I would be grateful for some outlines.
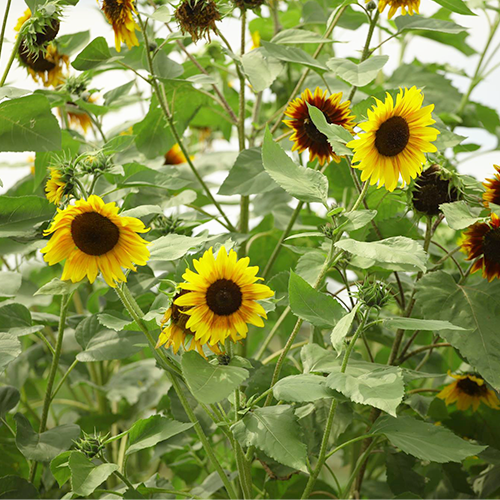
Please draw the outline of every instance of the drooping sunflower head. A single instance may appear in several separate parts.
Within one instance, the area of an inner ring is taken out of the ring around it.
[[[248,323],[260,327],[264,325],[262,318],[268,318],[263,308],[257,301],[271,297],[273,293],[270,288],[265,285],[256,283],[260,278],[256,277],[259,267],[249,267],[249,257],[238,259],[235,251],[231,250],[228,254],[223,245],[215,258],[211,247],[199,260],[192,261],[197,272],[187,269],[183,277],[187,281],[178,286],[190,292],[177,298],[173,304],[189,308],[184,313],[190,316],[186,326],[195,332],[195,338],[203,344],[215,345],[219,342],[223,344],[229,336],[233,342],[246,337],[248,330]]]
[[[92,284],[100,271],[109,286],[116,287],[116,283],[127,281],[122,269],[136,270],[135,264],[145,266],[149,258],[148,243],[137,234],[149,231],[139,219],[119,215],[119,209],[115,203],[106,203],[98,196],[92,195],[86,200],[82,199],[62,210],[60,208],[51,225],[45,234],[52,235],[48,243],[41,251],[44,255],[44,259],[50,266],[65,260],[63,273],[61,279],[79,283],[86,275]]]
[[[434,216],[441,213],[439,206],[444,203],[450,203],[459,200],[459,191],[453,183],[451,178],[437,164],[433,164],[426,169],[417,177],[412,193],[412,199],[413,207],[419,212],[426,215]]]
[[[200,355],[206,358],[205,354],[203,350],[203,345],[207,345],[208,348],[217,355],[222,354],[217,344],[211,345],[208,343],[203,344],[200,340],[195,337],[195,333],[189,328],[186,325],[189,320],[190,316],[184,313],[189,308],[176,305],[175,300],[185,294],[190,292],[183,290],[174,296],[172,304],[166,312],[162,321],[162,329],[156,347],[158,348],[164,345],[167,348],[171,347],[176,355],[181,346],[188,351],[196,349]]]
[[[387,5],[391,6],[390,7],[388,15],[388,19],[392,18],[399,8],[401,9],[401,15],[406,15],[407,13],[411,16],[415,13],[419,14],[420,0],[379,0],[378,7],[381,14]],[[371,0],[366,0],[367,3]]]
[[[22,35],[25,46],[31,53],[35,53],[41,49],[43,50],[47,43],[53,40],[57,36],[60,26],[60,20],[62,13],[61,7],[57,1],[52,1],[40,6],[36,11],[34,16],[29,7],[19,19],[14,29],[19,32],[23,29]]]
[[[328,98],[328,92],[317,87],[313,94],[308,88],[303,92],[300,97],[291,101],[284,114],[292,119],[283,122],[294,131],[291,140],[295,143],[292,150],[302,152],[308,148],[311,162],[316,158],[322,166],[326,161],[332,160],[338,163],[341,159],[334,153],[326,136],[317,129],[309,114],[308,104],[317,107],[323,114],[328,123],[342,126],[351,133],[353,133],[354,121],[355,117],[350,114],[350,101],[341,102],[342,93],[331,94]]]
[[[456,374],[447,373],[455,379],[455,380],[444,388],[437,396],[445,401],[446,405],[450,405],[456,402],[457,409],[464,411],[472,406],[474,412],[477,410],[481,402],[493,409],[500,409],[500,402],[496,393],[487,386],[485,380],[479,375],[474,373]]]
[[[476,260],[471,270],[472,273],[482,269],[482,277],[491,282],[495,277],[500,278],[500,218],[492,212],[490,222],[480,222],[476,223],[467,229],[463,234],[463,238],[461,244],[461,248],[467,255],[467,260]]]
[[[482,185],[487,189],[483,194],[483,202],[486,207],[489,207],[490,203],[500,205],[500,166],[494,165],[496,172],[492,178],[486,180]]]
[[[124,40],[129,50],[134,46],[140,46],[135,32],[140,30],[140,28],[134,19],[133,15],[136,11],[134,5],[134,0],[103,0],[101,8],[108,22],[112,25],[115,36],[115,47],[117,52],[121,52],[121,45]]]
[[[183,0],[176,10],[175,15],[183,34],[187,33],[191,36],[194,43],[195,43],[204,36],[210,42],[210,30],[216,31],[216,27],[215,22],[221,20],[221,16],[216,3],[212,0]]]
[[[67,190],[67,185],[64,178],[63,174],[60,169],[54,168],[49,169],[50,174],[46,184],[45,190],[47,199],[52,203],[57,206],[59,206],[61,202],[63,197]]]
[[[178,144],[175,144],[165,155],[164,165],[176,165],[186,163],[186,158]]]
[[[413,87],[409,89],[400,89],[395,101],[388,92],[384,103],[377,99],[372,109],[368,111],[368,120],[358,126],[366,133],[359,134],[358,138],[346,144],[354,150],[353,167],[362,170],[361,177],[362,182],[370,178],[370,184],[379,183],[379,187],[385,186],[387,190],[392,191],[396,188],[400,175],[406,185],[422,171],[422,164],[426,161],[424,153],[434,152],[438,149],[431,143],[438,137],[439,131],[428,126],[436,122],[432,118],[433,105],[422,107],[424,97],[419,89]]]
[[[265,4],[265,0],[233,0],[237,7],[238,7],[243,10],[248,9],[256,9]]]

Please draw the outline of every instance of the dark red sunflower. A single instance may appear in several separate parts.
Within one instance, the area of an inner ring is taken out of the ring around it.
[[[342,126],[352,134],[355,116],[350,114],[350,101],[341,102],[342,93],[337,93],[327,97],[327,91],[322,91],[318,86],[313,94],[308,88],[299,97],[290,103],[284,114],[292,119],[283,121],[286,125],[294,130],[291,140],[295,143],[292,150],[302,152],[308,148],[311,162],[317,157],[321,166],[327,161],[340,162],[340,157],[335,154],[326,136],[317,129],[310,117],[307,104],[314,106],[322,111],[328,123]]]
[[[496,169],[497,173],[495,173],[493,178],[486,180],[483,184],[487,191],[483,194],[483,201],[485,206],[488,207],[490,203],[500,205],[500,166],[494,164],[494,168]]]
[[[500,218],[492,212],[490,221],[486,223],[479,222],[473,225],[464,232],[461,248],[467,255],[467,260],[479,259],[474,264],[471,270],[472,273],[482,269],[482,276],[490,282],[495,278],[500,278]]]

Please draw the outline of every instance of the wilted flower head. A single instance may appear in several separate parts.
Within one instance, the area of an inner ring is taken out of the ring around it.
[[[195,43],[204,36],[210,41],[210,30],[216,31],[215,21],[220,21],[221,17],[216,3],[212,0],[184,0],[177,8],[175,12],[175,16],[183,33],[189,33]]]

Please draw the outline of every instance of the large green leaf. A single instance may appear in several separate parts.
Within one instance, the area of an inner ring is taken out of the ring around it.
[[[262,151],[262,155],[264,167],[274,181],[292,196],[304,202],[318,202],[326,205],[328,194],[328,180],[324,175],[317,171],[312,169],[299,166],[289,157],[277,142],[275,142],[269,130],[266,130]]]
[[[457,34],[468,29],[450,21],[432,18],[425,18],[418,15],[412,16],[399,16],[394,20],[399,31],[412,30],[435,31],[440,32]]]
[[[335,326],[345,313],[344,308],[332,297],[316,290],[297,274],[292,271],[290,274],[289,285],[289,300],[292,311],[295,315],[305,320],[318,327],[331,327]]]
[[[0,417],[3,418],[5,414],[15,407],[19,402],[20,398],[20,394],[17,388],[10,386],[4,386],[0,388]]]
[[[0,271],[0,282],[2,285],[0,289],[0,297],[14,297],[18,291],[21,286],[22,279],[22,275],[20,273],[8,271]]]
[[[338,354],[342,351],[344,340],[350,330],[355,318],[355,316],[360,306],[359,302],[350,312],[340,319],[333,329],[330,336],[331,342],[333,347]]]
[[[334,43],[334,40],[329,38],[325,38],[315,32],[303,29],[286,29],[281,31],[277,34],[271,39],[271,43],[286,45],[305,44],[328,43]]]
[[[333,58],[327,62],[327,66],[338,76],[352,85],[360,87],[366,85],[375,79],[378,73],[384,66],[387,62],[389,58],[388,56],[372,56],[367,60],[357,64],[347,59]]]
[[[10,304],[0,305],[0,332],[6,332],[16,336],[26,335],[43,329],[42,325],[32,326],[32,320],[30,312],[24,305],[16,303],[8,303]]]
[[[110,463],[105,463],[96,465],[82,453],[74,451],[69,458],[69,467],[71,471],[71,479],[72,491],[78,495],[87,498],[94,492],[97,487],[101,484],[114,472],[119,469],[118,465]]]
[[[81,51],[71,65],[76,69],[82,71],[93,69],[108,61],[111,57],[110,50],[104,37],[97,37]]]
[[[439,333],[444,339],[458,349],[474,368],[478,370],[485,379],[498,390],[500,389],[500,372],[498,368],[500,361],[500,337],[498,333],[498,320],[500,313],[500,282],[488,283],[485,279],[474,285],[460,285],[456,283],[452,276],[442,271],[438,271],[425,276],[419,281],[416,297],[424,316],[429,319],[447,320],[469,330],[464,332],[455,328]]]
[[[271,56],[264,48],[260,47],[245,54],[244,54],[241,60],[244,71],[250,82],[255,92],[260,92],[269,88],[282,71],[285,65],[276,58]]]
[[[50,462],[50,469],[54,477],[58,481],[59,486],[63,486],[71,477],[71,471],[69,467],[69,458],[73,452],[71,451],[67,451],[60,454],[56,457]]]
[[[52,151],[61,149],[61,131],[57,120],[51,112],[49,102],[46,97],[40,94],[34,94],[29,96],[3,101],[0,105],[0,151],[11,151],[15,152],[30,151]]]
[[[310,402],[325,398],[332,398],[335,392],[326,386],[326,380],[324,377],[310,374],[302,374],[298,375],[292,375],[284,378],[278,381],[273,388],[273,393],[276,400],[290,402]]]
[[[0,478],[0,499],[32,499],[39,498],[38,492],[32,483],[21,477],[12,475],[8,475]]]
[[[327,70],[327,68],[321,61],[314,58],[306,52],[299,48],[294,48],[270,42],[262,41],[262,45],[267,53],[271,56],[281,61],[295,63],[315,69]]]
[[[473,209],[467,205],[465,201],[461,200],[453,203],[445,203],[439,206],[445,216],[448,224],[453,230],[461,230],[466,228],[479,221],[480,220],[479,215],[480,209]]]
[[[172,261],[179,259],[185,255],[188,251],[197,247],[204,243],[208,240],[208,236],[204,235],[190,237],[173,233],[156,239],[151,246],[151,260]]]
[[[67,424],[56,427],[42,433],[35,432],[32,427],[28,419],[22,413],[17,413],[14,417],[17,423],[16,442],[18,448],[27,459],[42,462],[48,462],[54,458],[62,452],[67,450],[73,445],[73,441],[79,437],[80,433],[80,426],[73,424]]]
[[[169,419],[160,415],[154,415],[146,419],[138,420],[131,428],[129,434],[129,446],[126,453],[128,455],[153,446],[191,428],[195,424],[189,423],[184,423]]]
[[[235,360],[231,360],[229,365],[212,364],[206,360],[195,351],[191,351],[183,353],[181,363],[183,374],[190,390],[194,397],[199,401],[206,404],[211,404],[222,400],[227,397],[248,378],[249,374],[248,370],[239,366],[235,366]]]
[[[241,445],[246,447],[253,446],[262,451],[275,460],[283,464],[298,470],[307,471],[306,462],[307,449],[305,444],[301,439],[301,430],[292,407],[288,405],[278,405],[280,406],[258,408],[248,413],[240,420],[231,427],[232,432]]]
[[[55,212],[55,207],[47,199],[36,196],[22,196],[18,197],[0,196],[0,237],[18,237],[33,233],[33,227],[38,223],[49,220]]]
[[[462,15],[477,15],[472,11],[471,11],[467,5],[461,0],[433,0],[438,4],[452,11]]]
[[[385,326],[397,329],[410,330],[427,330],[432,331],[455,330],[466,330],[466,329],[453,324],[448,321],[437,320],[427,320],[415,318],[395,317],[390,318],[383,318],[383,322]]]
[[[403,416],[396,418],[385,416],[378,419],[369,432],[384,434],[394,446],[409,454],[421,459],[439,463],[454,462],[460,462],[470,456],[479,454],[486,446],[475,445],[460,438],[444,427],[421,421],[415,418]]]
[[[152,159],[167,153],[174,144],[175,140],[170,131],[164,115],[162,111],[158,106],[154,99],[147,114],[142,121],[134,125],[135,142],[137,149],[145,155],[147,159]]]
[[[19,338],[13,334],[4,332],[0,332],[0,372],[11,362],[18,357],[21,353],[21,344]]]

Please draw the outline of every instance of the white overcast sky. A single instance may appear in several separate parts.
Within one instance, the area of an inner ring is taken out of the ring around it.
[[[95,0],[81,0],[77,6],[65,8],[65,15],[60,34],[66,34],[90,29],[92,39],[98,36],[105,36],[110,46],[114,46],[114,36],[111,28],[102,17]],[[415,57],[424,62],[448,63],[456,67],[464,69],[468,74],[472,74],[479,56],[468,58],[454,49],[423,38],[413,38],[405,54],[405,62],[411,62]],[[27,163],[28,153],[0,153],[0,177],[5,187],[0,189],[0,193],[13,184],[30,170]],[[493,170],[492,163],[500,164],[500,151],[481,155],[477,152],[472,155],[467,154],[467,161],[462,162],[459,168],[462,173],[472,174],[480,179],[490,176]],[[472,93],[472,99],[494,108],[500,112],[500,66]],[[355,32],[336,28],[335,38],[344,42],[336,44],[336,57],[353,55],[362,48],[366,32],[365,26]],[[481,15],[475,17],[454,15],[454,19],[458,23],[471,29],[468,43],[478,50],[482,50],[488,33],[487,20]],[[13,0],[6,30],[6,42],[1,53],[0,70],[2,74],[10,53],[15,33],[13,27],[26,8],[24,0]],[[135,106],[105,118],[105,129],[109,129],[121,122],[136,118],[141,119],[141,107]],[[8,79],[10,85],[27,89],[36,89],[36,85],[15,62]],[[468,131],[470,142],[481,144],[483,149],[491,149],[496,144],[496,140],[481,130]],[[399,57],[399,47],[396,42],[389,42],[383,46],[383,53],[389,55],[390,59],[385,69],[389,73],[396,69]],[[238,47],[238,21],[229,19],[223,22],[221,28],[234,47]],[[121,82],[116,82],[116,73],[104,75],[95,80],[96,87],[108,90],[117,86]],[[432,14],[439,6],[430,0],[421,0],[421,13]],[[468,82],[464,77],[453,76],[454,84],[463,91],[467,88]],[[3,17],[7,0],[0,0],[0,16]],[[494,47],[500,42],[500,32],[491,46]],[[494,63],[500,62],[500,50],[494,57]],[[457,132],[463,134],[463,130],[457,129]],[[16,164],[15,168],[7,166]]]

